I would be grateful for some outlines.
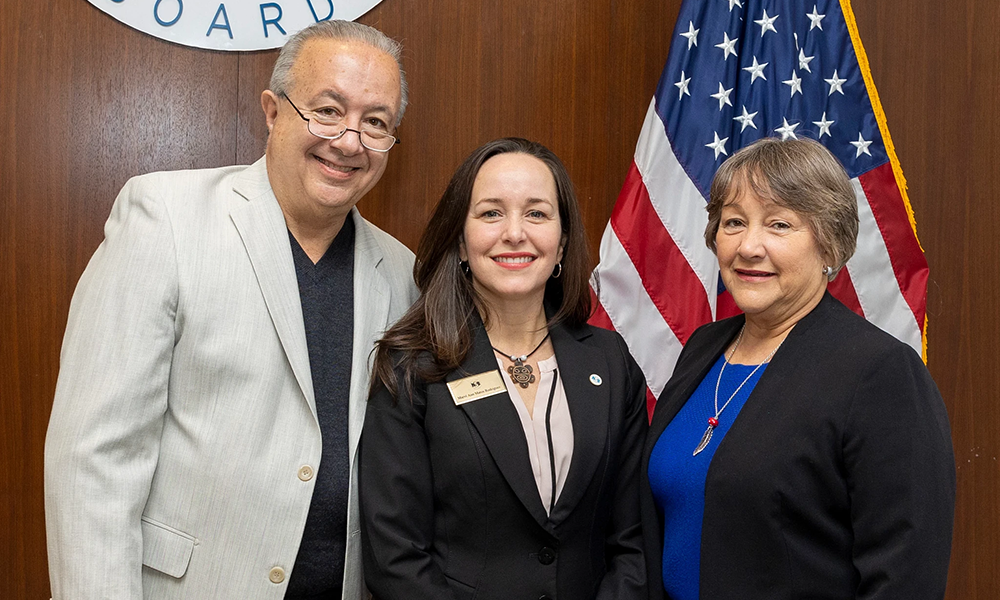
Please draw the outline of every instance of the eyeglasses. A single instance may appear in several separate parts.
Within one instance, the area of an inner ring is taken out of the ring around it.
[[[383,153],[388,152],[393,146],[402,141],[386,131],[373,127],[363,127],[359,130],[348,128],[343,121],[343,116],[331,108],[314,111],[298,109],[285,93],[281,93],[300,117],[307,122],[307,128],[311,134],[322,139],[333,140],[341,139],[348,131],[357,133],[361,144],[366,148],[373,151]]]

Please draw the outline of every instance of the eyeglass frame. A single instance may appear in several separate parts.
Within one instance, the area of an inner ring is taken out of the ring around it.
[[[359,137],[359,143],[365,148],[374,152],[383,153],[387,153],[397,144],[403,143],[401,139],[391,134],[386,134],[389,138],[393,139],[393,144],[385,149],[372,148],[365,144],[362,135],[362,131],[350,128],[345,126],[344,130],[338,135],[334,136],[326,136],[320,135],[311,130],[311,124],[313,119],[306,117],[302,110],[298,109],[296,105],[291,100],[286,93],[283,92],[279,95],[285,99],[302,120],[306,121],[309,133],[321,139],[332,140],[330,141],[341,139],[348,131],[357,133]],[[315,111],[307,110],[305,112],[315,115]]]

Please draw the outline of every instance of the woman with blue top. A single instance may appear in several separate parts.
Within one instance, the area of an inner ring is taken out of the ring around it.
[[[858,234],[858,208],[851,182],[836,158],[815,141],[763,139],[736,153],[720,167],[711,187],[705,241],[718,257],[723,282],[744,314],[701,327],[690,337],[657,404],[644,453],[643,523],[650,580],[659,572],[663,585],[650,585],[652,600],[872,599],[913,600],[943,598],[948,567],[955,492],[955,471],[947,415],[940,395],[918,353],[849,310],[827,292],[827,285],[853,254]]]

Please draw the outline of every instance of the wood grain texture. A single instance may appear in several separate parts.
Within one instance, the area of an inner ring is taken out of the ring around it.
[[[0,16],[0,126],[0,444],[0,552],[11,575],[0,580],[1,598],[48,598],[42,496],[42,446],[58,368],[58,355],[70,299],[77,280],[103,236],[103,225],[117,191],[130,176],[150,171],[254,162],[263,152],[267,137],[258,97],[267,84],[276,51],[229,54],[180,47],[126,28],[82,0],[5,0]],[[632,156],[641,124],[663,66],[680,0],[495,0],[384,1],[361,19],[403,42],[411,103],[399,132],[403,144],[392,150],[386,175],[360,205],[364,215],[413,248],[456,165],[477,145],[501,135],[520,135],[546,143],[566,162],[580,196],[593,257]],[[1000,286],[994,272],[1000,261],[1000,238],[991,229],[1000,216],[997,99],[1000,95],[1000,4],[993,0],[855,0],[854,9],[904,172],[931,270],[929,297],[929,365],[949,408],[958,463],[959,493],[948,600],[992,600],[1000,586],[1000,363]]]
[[[182,48],[123,27],[86,2],[61,0],[55,3],[20,1],[5,2],[0,17],[0,106],[4,113],[0,167],[3,239],[0,243],[0,279],[3,283],[0,334],[0,449],[0,495],[2,499],[0,553],[14,574],[0,582],[1,598],[48,598],[42,478],[44,437],[58,370],[59,351],[72,291],[91,254],[103,238],[103,226],[117,192],[130,176],[149,171],[230,164],[234,159],[237,87],[236,56]]]
[[[267,138],[267,129],[261,102],[261,92],[268,88],[272,70],[278,51],[274,50],[239,54],[237,58],[238,70],[238,84],[235,93],[237,105],[236,130],[236,147],[235,158],[232,164],[251,164],[263,155]]]
[[[1000,157],[996,147],[1000,126],[995,116],[1000,95],[1000,41],[995,33],[1000,24],[1000,4],[989,0],[965,0],[944,5],[930,0],[883,2],[854,2],[854,10],[908,185],[920,237],[931,269],[928,296],[928,365],[946,402],[950,416],[957,467],[958,490],[953,547],[947,598],[957,600],[994,600],[1000,588],[1000,398],[1000,295],[996,267],[1000,262],[1000,239],[994,227],[1000,217],[997,189],[1000,185]]]

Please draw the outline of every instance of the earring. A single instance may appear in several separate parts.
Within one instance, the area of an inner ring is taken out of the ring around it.
[[[562,266],[560,261],[557,265],[557,266],[552,275],[552,279],[557,279],[561,276],[562,272]]]
[[[458,263],[460,270],[463,274],[467,276],[471,273],[471,269],[469,265],[468,261],[463,261],[460,259]]]
[[[822,274],[825,276],[830,277],[834,272],[833,268],[829,266],[824,265],[822,270]]]

